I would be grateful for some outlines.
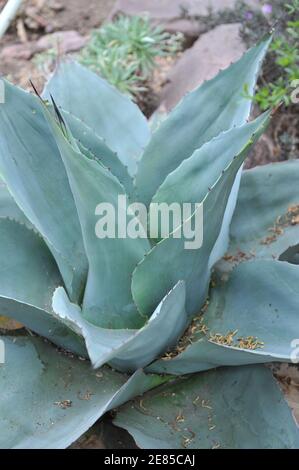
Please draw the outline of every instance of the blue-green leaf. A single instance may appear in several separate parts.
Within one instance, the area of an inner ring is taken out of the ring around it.
[[[15,338],[1,337],[5,344],[5,364],[0,366],[0,448],[29,449],[57,449],[66,448],[86,431],[107,411],[123,403],[129,399],[164,382],[169,379],[155,376],[147,376],[139,371],[129,379],[126,375],[117,373],[106,367],[97,372],[91,369],[89,362],[79,360],[56,350],[50,345],[37,338],[21,337]]]
[[[145,320],[139,313],[133,301],[131,290],[131,273],[136,265],[149,249],[149,241],[145,238],[119,237],[118,211],[129,204],[127,196],[124,189],[115,176],[110,173],[108,169],[79,152],[64,136],[51,114],[45,108],[45,114],[57,143],[67,172],[77,208],[82,230],[85,248],[89,264],[88,277],[83,300],[83,314],[86,319],[99,326],[106,328],[138,328],[144,324]],[[109,219],[115,232],[115,237],[97,238],[96,227],[99,218],[96,214],[97,206],[102,203],[109,204],[115,216],[115,220]],[[134,218],[134,214],[129,214],[128,221]],[[126,218],[126,208],[124,213]]]
[[[236,125],[239,126],[245,123],[250,111],[251,102],[243,96],[243,88],[246,83],[249,90],[253,93],[261,62],[267,50],[270,40],[268,36],[256,46],[250,50],[237,62],[218,74],[215,78],[205,83],[195,91],[187,95],[162,123],[151,139],[138,166],[136,181],[138,200],[149,204],[153,196],[168,174],[178,167],[183,160],[191,156],[193,152],[214,137]]]
[[[8,187],[16,202],[30,221],[43,236],[58,264],[70,296],[75,302],[80,297],[86,280],[87,268],[87,262],[84,250],[81,231],[76,209],[66,173],[57,147],[44,118],[40,103],[37,98],[4,81],[5,85],[5,103],[0,106],[0,171]]]
[[[52,308],[52,297],[57,286],[62,285],[62,280],[56,264],[44,241],[36,233],[15,221],[6,219],[0,219],[0,257],[1,261],[0,278],[0,314],[18,321],[35,332],[43,336],[59,346],[81,355],[86,355],[84,343],[80,337],[64,326],[62,322],[54,318]]]
[[[239,155],[245,146],[248,154],[252,147],[248,144],[250,140],[268,118],[268,113],[265,113],[252,122],[247,123],[240,127],[234,128],[221,134],[195,151],[193,155],[182,162],[180,166],[167,176],[165,180],[157,191],[152,200],[153,203],[161,203],[165,202],[170,205],[172,203],[195,203],[203,200],[209,189],[215,182],[223,169],[228,165],[235,155]],[[226,253],[229,242],[229,227],[236,203],[241,174],[240,171],[232,188],[224,216],[220,233],[211,253],[209,261],[209,267],[211,267]]]
[[[185,310],[185,284],[180,281],[161,302],[145,326],[138,330],[111,330],[100,328],[90,323],[83,318],[79,307],[70,303],[64,290],[60,288],[56,290],[53,300],[53,308],[58,317],[70,328],[76,333],[84,337],[89,355],[94,367],[99,367],[107,362],[119,370],[126,371],[133,371],[150,363],[175,345],[187,326],[187,318]]]
[[[0,180],[0,218],[8,218],[20,222],[21,224],[25,224],[28,228],[33,228],[33,227],[25,215],[17,205],[9,192],[5,183]]]
[[[127,166],[130,174],[134,175],[136,171],[136,163],[148,141],[150,137],[150,132],[146,119],[136,105],[129,99],[97,75],[81,65],[72,61],[61,62],[53,76],[48,83],[43,93],[43,97],[49,99],[51,93],[58,105],[80,119],[98,135],[104,139],[109,147],[116,152],[123,164]]]
[[[247,146],[253,135],[258,131],[260,127],[268,118],[268,114],[264,114],[252,122],[247,123],[242,126],[231,129],[219,135],[195,151],[190,157],[186,159],[172,172],[168,175],[153,197],[152,202],[157,203],[166,202],[168,205],[174,202],[183,203],[194,203],[202,201],[221,173],[230,163],[236,155],[240,154],[244,147]]]
[[[259,449],[299,449],[298,429],[280,390],[272,376],[271,372],[262,366],[248,366],[240,368],[227,368],[203,373],[187,378],[183,378],[144,395],[142,401],[138,400],[123,406],[118,413],[114,423],[131,433],[139,447],[147,449]]]
[[[102,138],[98,136],[95,132],[78,118],[74,116],[70,113],[61,109],[62,114],[68,125],[72,134],[87,150],[93,154],[93,158],[100,162],[110,170],[112,174],[116,176],[120,182],[125,188],[128,195],[132,198],[134,198],[134,192],[133,181],[128,173],[127,169],[118,158],[116,153],[111,150],[105,143]]]
[[[186,281],[187,297],[186,311],[191,316],[197,314],[206,297],[210,274],[211,264],[211,254],[222,228],[227,205],[236,176],[247,155],[248,150],[257,140],[266,127],[269,121],[269,115],[265,114],[258,122],[259,126],[255,127],[256,133],[252,135],[247,144],[239,149],[239,154],[231,157],[231,161],[218,175],[218,179],[214,175],[214,181],[203,200],[195,201],[203,203],[203,245],[198,249],[186,249],[184,237],[175,238],[171,235],[157,244],[138,265],[133,274],[132,285],[133,297],[140,312],[149,316],[162,297],[180,280]],[[214,140],[204,146],[202,151],[214,155]],[[188,184],[186,188],[186,198],[188,201]],[[215,149],[219,151],[216,138]],[[198,197],[203,197],[198,190]],[[196,211],[192,218],[196,217]]]
[[[242,252],[249,256],[253,256],[272,259],[278,257],[291,246],[296,245],[299,241],[299,196],[298,192],[299,170],[299,160],[271,164],[245,171],[242,176],[240,194],[231,227],[231,243],[229,249],[229,255],[232,262],[238,262],[238,253]]]
[[[208,307],[201,319],[197,319],[192,331],[192,338],[188,339],[189,331],[184,341],[186,349],[171,360],[159,360],[148,369],[153,372],[174,374],[178,375],[200,371],[224,365],[238,365],[273,362],[291,362],[295,351],[293,340],[299,337],[299,267],[285,262],[270,260],[256,260],[242,263],[231,272],[228,277],[219,275],[216,281],[216,286],[212,288]]]

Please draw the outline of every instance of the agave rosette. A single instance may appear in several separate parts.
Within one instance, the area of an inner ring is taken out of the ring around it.
[[[298,447],[298,432],[291,413],[270,371],[261,364],[269,362],[291,362],[292,340],[298,336],[299,272],[295,262],[295,247],[299,239],[298,212],[298,187],[299,166],[297,161],[269,165],[242,173],[242,165],[250,150],[266,127],[271,116],[269,112],[249,122],[250,103],[243,94],[244,85],[253,93],[261,62],[271,40],[266,37],[238,61],[186,97],[153,132],[137,106],[93,73],[73,62],[62,62],[39,98],[5,82],[5,103],[0,106],[0,170],[3,181],[0,188],[0,248],[1,252],[0,309],[2,315],[22,323],[31,334],[1,335],[1,341],[5,346],[5,363],[0,366],[0,448],[66,448],[108,411],[120,407],[114,422],[131,433],[141,448],[203,448]],[[170,237],[154,240],[143,238],[97,238],[95,209],[101,201],[117,206],[120,194],[128,202],[186,203],[203,202],[203,245],[197,250],[186,250],[182,239]]]

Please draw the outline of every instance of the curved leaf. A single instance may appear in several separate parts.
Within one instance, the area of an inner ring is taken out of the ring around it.
[[[87,262],[84,250],[81,231],[76,209],[66,173],[57,147],[44,118],[40,103],[35,97],[4,81],[5,85],[5,103],[0,106],[0,170],[8,187],[16,202],[30,221],[43,236],[58,264],[70,297],[76,302],[80,296],[86,280]]]
[[[276,258],[291,246],[296,245],[299,240],[299,196],[298,192],[299,170],[299,160],[270,164],[245,171],[242,176],[240,194],[236,209],[231,226],[231,241],[227,261],[238,262],[238,253],[242,252],[249,256],[254,256],[271,259]]]
[[[241,178],[243,168],[241,167],[239,171],[236,176],[227,204],[225,212],[223,218],[222,226],[217,239],[213,248],[210,255],[209,262],[209,268],[211,268],[223,257],[227,250],[229,245],[229,234],[231,221],[235,210],[238,196]]]
[[[129,203],[124,189],[117,179],[106,168],[82,154],[67,141],[57,125],[52,115],[45,110],[45,114],[51,127],[65,165],[76,204],[81,225],[86,252],[89,263],[88,277],[83,300],[83,314],[86,319],[99,326],[106,328],[138,328],[143,325],[145,320],[139,313],[133,301],[131,291],[131,273],[136,265],[149,249],[149,241],[145,238],[119,237],[118,211],[122,211],[122,205],[126,206],[124,212],[126,218],[126,208]],[[97,206],[102,203],[107,204],[112,208],[115,220],[110,219],[116,237],[97,238],[96,227],[99,218],[96,214]],[[134,218],[133,214],[128,213],[128,221]]]
[[[194,203],[202,201],[221,173],[230,163],[236,155],[240,154],[246,145],[249,151],[248,143],[261,126],[268,118],[268,113],[262,115],[252,122],[244,124],[243,126],[231,129],[219,135],[195,151],[190,157],[186,159],[172,172],[168,175],[153,197],[152,202],[157,203],[166,202],[168,205],[174,202],[183,203]]]
[[[198,249],[186,249],[184,237],[176,238],[171,237],[164,239],[157,244],[138,265],[133,273],[132,284],[133,297],[140,312],[147,315],[152,311],[161,299],[179,279],[186,281],[187,297],[186,309],[189,316],[197,314],[206,297],[210,274],[210,255],[220,233],[227,205],[236,176],[247,154],[248,149],[255,143],[267,125],[270,117],[266,114],[261,120],[258,128],[246,145],[240,152],[222,172],[203,200],[203,245]],[[213,141],[205,145],[205,150],[209,149],[213,152]],[[195,219],[196,211],[191,218]]]
[[[221,173],[235,156],[239,154],[246,146],[248,154],[252,147],[248,143],[252,137],[268,119],[269,113],[265,113],[252,122],[247,123],[240,127],[231,129],[221,134],[194,152],[192,156],[186,159],[171,173],[166,178],[152,199],[152,203],[157,203],[166,202],[167,204],[176,203],[195,203],[203,200],[209,189],[215,182]],[[224,216],[220,233],[210,256],[209,267],[211,267],[226,253],[229,242],[229,228],[231,220],[236,204],[241,175],[241,169],[237,176],[229,198]]]
[[[134,175],[136,171],[136,162],[150,138],[150,132],[146,119],[136,105],[127,97],[121,94],[104,80],[86,68],[73,61],[61,62],[53,76],[48,83],[43,93],[44,98],[49,99],[52,94],[56,102],[64,109],[80,119],[105,140],[110,148],[118,153],[120,159],[128,168],[130,175]]]
[[[82,340],[59,321],[53,317],[51,304],[54,290],[63,283],[55,262],[42,238],[32,231],[12,220],[0,219],[0,257],[1,261],[0,278],[0,314],[18,321],[27,327],[58,345],[81,355],[86,355],[86,351]]]
[[[32,229],[33,227],[25,215],[18,206],[9,192],[5,183],[0,180],[0,218],[8,218],[19,222],[23,224]]]
[[[139,164],[136,179],[137,192],[139,201],[149,204],[153,196],[168,174],[178,167],[183,160],[191,156],[193,152],[214,137],[236,125],[239,126],[245,123],[250,111],[251,103],[247,98],[243,97],[243,90],[245,83],[253,93],[260,65],[269,45],[270,40],[268,36],[256,46],[250,50],[237,62],[218,74],[215,78],[205,83],[193,92],[187,95],[183,100],[169,115],[161,124],[149,143]]]
[[[150,318],[147,324],[137,333],[135,338],[125,347],[120,350],[111,361],[111,365],[119,370],[135,370],[139,367],[143,367],[148,364],[161,355],[161,351],[165,352],[175,346],[179,339],[187,327],[188,320],[185,309],[186,295],[186,290],[184,282],[179,282],[167,295],[160,303]]]
[[[50,345],[37,338],[21,337],[15,338],[1,337],[5,344],[5,364],[0,367],[0,448],[45,449],[57,449],[66,448],[92,426],[106,411],[147,390],[162,383],[167,379],[158,377],[148,376],[139,371],[128,380],[127,376],[117,373],[106,367],[98,371],[91,370],[89,362],[81,361],[70,356],[57,351]]]
[[[299,445],[298,429],[290,411],[270,371],[262,366],[248,366],[240,368],[229,368],[207,372],[174,382],[144,395],[142,399],[126,405],[120,409],[114,423],[130,432],[139,447],[149,449],[215,449],[219,448],[230,449],[298,449]]]
[[[231,272],[228,280],[226,275],[216,280],[216,287],[212,288],[208,307],[201,319],[192,330],[192,340],[188,341],[186,336],[184,343],[188,345],[182,353],[170,360],[161,360],[150,366],[149,370],[153,372],[174,374],[178,375],[196,372],[224,365],[238,365],[273,362],[291,362],[294,349],[293,340],[299,337],[299,267],[285,262],[270,260],[259,260],[242,263]],[[204,324],[205,335],[202,333]]]
[[[167,112],[158,108],[151,116],[149,119],[149,125],[152,133],[153,133],[159,128],[161,124],[167,117]]]
[[[60,288],[56,290],[53,300],[53,308],[59,318],[76,333],[84,337],[89,355],[95,369],[108,362],[114,367],[122,371],[132,371],[147,365],[176,344],[188,324],[185,309],[185,283],[178,283],[161,302],[146,325],[138,330],[111,330],[100,328],[88,322],[83,318],[79,307],[70,303],[64,290]]]
[[[66,121],[72,134],[86,149],[93,154],[95,159],[99,161],[110,170],[113,175],[117,177],[121,184],[125,187],[127,194],[133,198],[134,194],[133,180],[129,175],[127,169],[118,158],[116,153],[111,150],[105,143],[102,138],[97,135],[94,131],[78,118],[70,113],[61,109],[62,114]]]

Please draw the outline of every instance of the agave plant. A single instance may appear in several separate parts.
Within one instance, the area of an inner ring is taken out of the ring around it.
[[[270,111],[249,122],[250,103],[243,95],[244,84],[253,93],[260,65],[270,41],[268,36],[235,63],[186,97],[153,132],[137,107],[99,77],[74,62],[63,62],[48,83],[41,98],[5,82],[5,102],[0,107],[0,169],[3,181],[0,188],[0,251],[1,257],[0,314],[22,323],[26,328],[17,334],[2,334],[0,343],[5,346],[5,361],[0,367],[0,448],[66,448],[86,431],[108,410],[116,409],[115,424],[129,431],[141,448],[244,448],[297,447],[299,442],[295,421],[266,363],[292,361],[292,339],[298,338],[299,272],[294,253],[299,239],[298,161],[274,164],[241,173],[244,160],[272,117]],[[130,202],[186,203],[203,202],[203,245],[198,249],[186,250],[183,239],[170,236],[160,239],[119,237],[98,239],[95,232],[97,204],[107,202],[117,206],[119,194]]]

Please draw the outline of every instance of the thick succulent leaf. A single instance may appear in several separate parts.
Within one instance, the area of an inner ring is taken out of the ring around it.
[[[35,332],[45,337],[59,346],[85,356],[86,352],[83,340],[52,316],[52,297],[56,287],[63,283],[55,261],[41,237],[24,226],[12,220],[0,219],[0,257],[1,261],[0,278],[0,314],[18,321]]]
[[[126,402],[138,396],[142,395],[146,392],[170,381],[172,377],[167,375],[161,376],[153,374],[145,374],[143,370],[139,369],[130,377],[113,397],[109,403],[109,410],[119,407]],[[106,370],[111,370],[107,367],[105,367]]]
[[[107,362],[119,370],[126,371],[133,371],[150,363],[177,343],[187,325],[187,318],[185,310],[185,285],[181,281],[174,288],[161,302],[145,326],[138,330],[108,330],[93,325],[84,319],[78,306],[70,303],[64,290],[60,288],[56,290],[53,300],[53,308],[58,317],[75,332],[84,337],[89,355],[94,367],[99,367]]]
[[[144,395],[144,397],[122,407],[115,418],[115,424],[126,429],[131,433],[139,447],[159,449],[209,449],[213,448],[238,449],[274,449],[278,448],[293,449],[299,447],[298,429],[280,390],[272,376],[271,372],[263,366],[249,366],[240,368],[225,368],[196,375],[187,379],[183,378]]]
[[[221,134],[194,152],[192,156],[186,159],[171,173],[166,178],[153,197],[152,202],[157,204],[162,203],[172,204],[173,203],[197,203],[202,201],[221,173],[230,163],[236,155],[240,154],[245,147],[247,148],[247,154],[251,149],[249,143],[252,137],[268,119],[269,114],[265,113],[254,121],[237,128],[234,128]]]
[[[162,110],[161,111],[158,109],[153,113],[149,119],[149,125],[152,133],[153,133],[159,128],[162,123],[167,117],[167,112]]]
[[[82,361],[58,351],[50,345],[37,338],[21,337],[16,338],[2,337],[5,344],[5,364],[0,366],[0,384],[1,388],[0,405],[0,448],[21,448],[25,449],[66,448],[86,431],[108,410],[143,392],[164,382],[166,379],[153,376],[147,376],[139,371],[128,380],[127,376],[117,373],[106,367],[98,371],[91,370],[89,362]]]
[[[136,181],[138,200],[149,204],[154,194],[169,173],[179,166],[182,161],[192,155],[194,151],[214,137],[236,125],[239,126],[245,123],[249,115],[251,105],[250,101],[243,96],[243,90],[245,83],[253,93],[260,65],[268,47],[270,39],[267,37],[256,46],[250,50],[237,62],[218,74],[215,78],[205,83],[195,91],[187,95],[162,123],[154,134],[138,166]]]
[[[100,203],[110,204],[117,215],[122,203],[129,204],[124,188],[114,176],[104,167],[81,153],[76,149],[66,139],[50,113],[45,108],[45,113],[60,151],[65,165],[76,204],[81,225],[86,252],[89,263],[89,269],[83,304],[83,314],[88,320],[97,325],[106,328],[138,328],[143,325],[145,320],[139,313],[133,301],[131,291],[131,274],[136,265],[149,249],[149,241],[145,238],[118,238],[119,225],[117,216],[113,227],[117,231],[114,238],[98,238],[96,232],[96,225],[99,218],[96,214],[96,209]],[[134,218],[133,214],[128,217],[128,221]],[[120,200],[119,196],[125,198]]]
[[[209,189],[215,182],[221,173],[223,169],[229,165],[235,155],[238,155],[265,121],[266,114],[261,116],[254,121],[229,130],[216,137],[195,151],[192,156],[186,159],[172,172],[167,177],[157,191],[152,200],[153,203],[165,202],[169,204],[174,202],[183,203],[195,203],[203,200]]]
[[[19,222],[26,225],[27,227],[32,228],[32,225],[18,206],[9,192],[5,183],[0,180],[0,218],[8,218]]]
[[[220,277],[216,282],[216,287],[211,290],[211,297],[209,306],[204,316],[204,321],[212,334],[217,332],[224,335],[229,331],[238,330],[236,336],[242,338],[253,336],[263,343],[262,349],[256,349],[254,353],[272,356],[273,359],[291,362],[291,354],[293,350],[291,343],[293,339],[299,337],[299,267],[285,262],[270,260],[258,260],[243,263],[234,270],[227,281],[226,275],[222,281]]]
[[[270,116],[266,114],[260,122],[258,129],[238,155],[234,156],[230,164],[221,172],[218,179],[211,187],[203,200],[203,243],[201,248],[194,250],[185,248],[185,239],[172,237],[164,239],[158,243],[138,265],[133,274],[132,283],[132,289],[133,297],[140,312],[147,315],[153,310],[163,296],[180,280],[185,280],[187,291],[187,301],[186,310],[189,315],[195,315],[201,307],[206,297],[210,274],[210,255],[219,235],[227,205],[236,176],[247,154],[249,148],[256,142],[268,123]],[[211,153],[213,153],[213,141],[208,144]]]
[[[169,204],[174,203],[194,203],[202,200],[221,172],[229,163],[235,155],[239,154],[243,148],[248,142],[252,136],[259,128],[262,122],[267,118],[267,114],[261,116],[251,123],[247,123],[240,127],[231,129],[221,134],[194,152],[192,156],[186,159],[171,173],[166,178],[152,199],[152,203],[158,203],[165,202]],[[241,175],[241,169],[237,175],[228,201],[221,228],[218,238],[211,253],[209,263],[210,268],[226,253],[229,243],[229,228],[236,204]],[[251,147],[247,147],[248,153]]]
[[[294,349],[292,341],[299,337],[299,267],[285,262],[270,260],[259,260],[242,263],[231,272],[228,280],[226,275],[216,280],[216,287],[212,288],[208,307],[201,320],[196,322],[197,326],[192,329],[192,341],[187,341],[188,333],[183,344],[188,344],[184,351],[171,360],[159,360],[148,369],[153,372],[166,373],[177,375],[196,372],[224,365],[238,365],[273,362],[291,362]],[[232,331],[231,345],[221,345]],[[204,324],[206,333],[202,333]],[[214,335],[218,335],[218,341]]]
[[[231,221],[234,213],[237,201],[239,190],[242,172],[242,166],[237,174],[229,197],[224,215],[222,224],[220,232],[213,248],[210,255],[209,262],[209,268],[212,268],[225,254],[228,248],[230,239],[229,234]]]
[[[298,191],[299,171],[299,161],[294,160],[286,162],[275,163],[245,171],[242,176],[240,193],[236,209],[231,226],[231,242],[227,259],[233,262],[238,262],[238,253],[241,252],[246,255],[272,259],[278,257],[291,246],[296,245],[299,241],[299,195]]]
[[[26,216],[42,235],[47,243],[58,264],[68,291],[74,302],[80,297],[86,279],[87,267],[87,262],[84,250],[81,231],[76,209],[64,167],[57,147],[44,118],[40,103],[36,97],[10,84],[5,81],[5,103],[0,106],[0,170],[9,189],[15,200]]]
[[[93,158],[97,160],[110,170],[112,174],[116,176],[121,183],[125,188],[128,195],[132,198],[134,198],[134,192],[133,181],[126,168],[119,159],[116,153],[109,148],[101,137],[100,137],[85,123],[75,116],[68,112],[61,109],[61,112],[65,120],[69,127],[72,134],[87,150],[93,154]]]
[[[43,97],[49,99],[51,94],[60,106],[87,124],[96,134],[104,139],[112,150],[117,152],[123,164],[127,166],[130,174],[134,175],[136,171],[136,162],[150,138],[150,132],[146,119],[138,108],[132,101],[94,73],[74,61],[61,62],[53,76],[48,83],[43,93]]]
[[[119,370],[135,370],[140,367],[147,365],[160,355],[162,350],[165,352],[175,346],[186,328],[188,319],[185,309],[186,295],[185,283],[180,281],[167,295],[160,303],[146,325],[136,333],[136,337],[124,348],[119,352],[111,362],[111,365],[115,367]]]

